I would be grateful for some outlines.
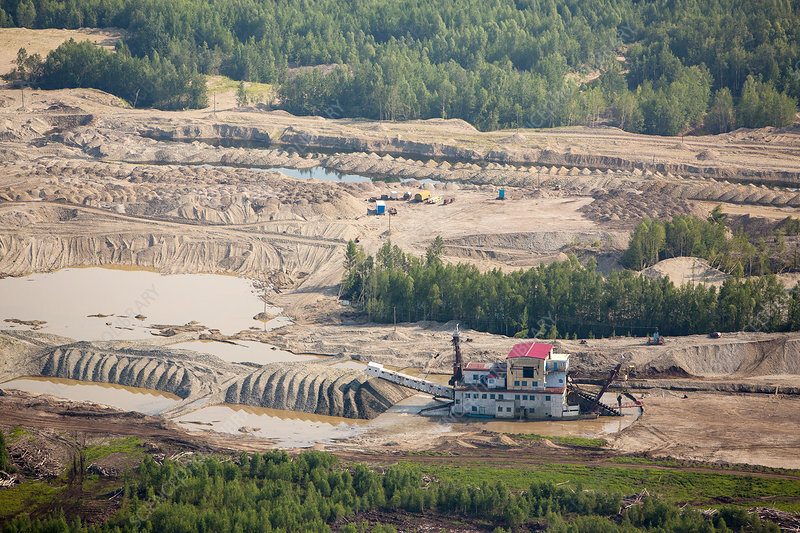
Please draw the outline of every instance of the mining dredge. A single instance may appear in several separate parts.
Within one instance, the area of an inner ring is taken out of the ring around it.
[[[602,401],[611,384],[621,376],[622,363],[618,364],[601,384],[600,390],[596,392],[579,387],[569,375],[570,354],[554,353],[554,345],[536,342],[515,344],[503,362],[463,362],[460,334],[457,326],[452,339],[455,356],[449,385],[443,385],[418,377],[387,369],[381,364],[370,362],[365,371],[370,375],[415,390],[430,394],[444,403],[424,410],[439,412],[447,408],[452,415],[512,419],[572,419],[602,416],[622,416],[622,409],[641,406],[641,402],[633,400],[623,403],[621,394],[617,396],[617,403],[611,405]]]

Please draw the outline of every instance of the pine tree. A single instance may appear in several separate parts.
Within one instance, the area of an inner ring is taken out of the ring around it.
[[[248,105],[248,96],[245,87],[244,82],[240,81],[237,91],[237,105],[240,107],[244,107]]]
[[[34,24],[37,15],[35,7],[31,0],[24,0],[18,4],[16,15],[17,25],[21,27],[32,28]]]
[[[705,118],[704,122],[707,130],[711,133],[717,134],[731,131],[735,126],[735,111],[731,91],[727,87],[723,87],[714,94],[713,100],[709,111]]]

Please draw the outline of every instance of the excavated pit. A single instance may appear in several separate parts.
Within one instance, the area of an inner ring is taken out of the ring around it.
[[[250,365],[227,363],[212,355],[147,345],[140,341],[104,343],[76,342],[54,346],[47,343],[60,338],[36,333],[26,332],[13,335],[0,333],[0,354],[10,362],[17,358],[19,365],[8,364],[4,376],[34,375],[151,389],[174,394],[189,403],[204,397],[236,404],[296,411],[347,418],[372,419],[411,395],[410,391],[387,382],[368,377],[358,370],[331,367],[328,360],[272,363],[253,370]],[[17,373],[10,373],[11,368],[17,368]]]

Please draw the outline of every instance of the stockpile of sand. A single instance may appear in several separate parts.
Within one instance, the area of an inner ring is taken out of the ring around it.
[[[180,353],[156,347],[140,350],[111,350],[89,343],[84,342],[57,347],[42,359],[42,366],[38,374],[46,376],[116,384],[159,390],[175,394],[184,399],[189,397],[213,392],[221,383],[235,376],[241,369],[213,358],[211,365],[189,360],[181,360]]]
[[[742,341],[722,342],[714,344],[702,344],[669,348],[655,358],[641,369],[645,372],[659,373],[677,369],[689,375],[713,378],[721,378],[725,377],[742,378],[773,376],[800,375],[800,339],[781,337],[766,340],[746,342]]]
[[[309,220],[323,218],[355,217],[366,212],[366,206],[352,194],[360,194],[369,184],[358,186],[291,178],[279,173],[226,168],[150,165],[133,166],[89,161],[70,161],[48,164],[40,162],[8,165],[5,179],[0,179],[0,199],[15,201],[43,200],[105,208],[116,212],[144,216],[183,218],[216,224],[236,224],[289,219]]]
[[[459,246],[484,249],[498,249],[523,250],[533,254],[552,254],[576,246],[589,246],[596,242],[611,242],[616,240],[615,235],[601,231],[586,231],[582,232],[564,231],[543,231],[539,232],[521,232],[481,234],[469,235],[457,238],[447,239],[444,243],[449,246]]]
[[[361,372],[331,367],[313,362],[289,364],[284,363],[267,365],[249,375],[239,379],[227,389],[225,399],[226,403],[233,403],[351,418],[370,419],[385,411],[394,404],[411,395],[412,391],[380,379],[370,378]]]
[[[668,219],[678,214],[687,214],[700,212],[691,201],[668,194],[638,193],[630,191],[598,191],[593,194],[595,201],[580,209],[586,217],[599,222],[615,222],[620,225],[631,226],[639,222],[646,217],[653,219]]]
[[[191,401],[203,396],[216,395],[227,402],[354,418],[373,418],[401,400],[411,395],[411,391],[385,381],[367,377],[363,372],[329,366],[326,361],[288,362],[266,365],[254,371],[245,366],[225,362],[212,355],[133,343],[123,343],[137,347],[124,347],[119,343],[96,343],[80,342],[50,347],[38,360],[40,365],[31,374],[103,383],[109,383],[165,391]],[[13,349],[22,351],[16,358],[29,361],[31,354],[19,346],[28,344],[21,340],[0,334],[0,353]],[[36,343],[46,345],[51,337],[37,336]]]
[[[660,261],[651,267],[641,271],[641,275],[653,279],[662,279],[668,277],[677,285],[681,285],[688,282],[696,284],[701,283],[709,285],[721,285],[728,276],[719,270],[713,267],[704,259],[692,257],[677,257]]]

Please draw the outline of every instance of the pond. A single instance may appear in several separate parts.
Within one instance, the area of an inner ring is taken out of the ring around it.
[[[76,401],[85,401],[108,406],[127,411],[133,411],[151,415],[156,415],[178,404],[182,400],[178,396],[160,391],[112,384],[80,381],[62,378],[44,377],[22,377],[0,384],[0,389],[9,389],[49,395],[64,399]]]
[[[423,395],[415,395],[396,404],[374,419],[368,420],[328,416],[295,411],[290,411],[240,405],[224,404],[206,407],[174,419],[184,428],[190,430],[209,430],[237,435],[247,434],[273,440],[277,446],[291,448],[309,447],[319,443],[349,440],[369,435],[380,436],[390,435],[395,436],[408,432],[416,434],[439,434],[449,432],[450,424],[432,420],[416,415],[422,408],[432,405],[431,397]]]
[[[264,330],[264,323],[252,319],[264,306],[248,280],[232,276],[199,274],[162,275],[152,271],[93,267],[64,269],[55,272],[0,279],[0,322],[0,329],[37,329],[79,340],[126,340],[150,337],[153,325],[183,325],[193,321],[228,335],[253,327]],[[267,330],[287,323],[287,316],[276,318],[266,324]],[[40,325],[19,323],[15,321],[45,321]]]
[[[314,179],[326,181],[353,182],[372,182],[372,178],[357,175],[340,173],[320,166],[303,169],[295,169],[282,167],[268,169],[280,172],[288,176],[300,179]],[[251,169],[255,171],[260,169]]]
[[[236,435],[250,435],[272,440],[280,447],[295,448],[309,447],[321,442],[349,439],[364,433],[368,428],[368,421],[343,418],[306,413],[232,404],[222,404],[202,408],[194,412],[179,417],[174,420],[185,429],[194,431],[201,430],[209,430]]]

